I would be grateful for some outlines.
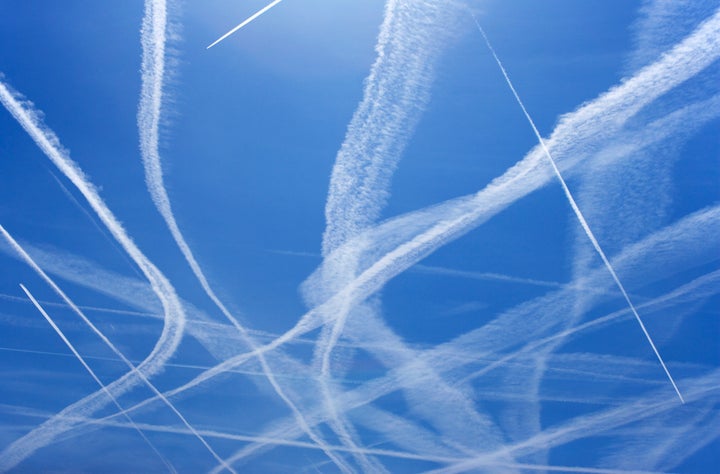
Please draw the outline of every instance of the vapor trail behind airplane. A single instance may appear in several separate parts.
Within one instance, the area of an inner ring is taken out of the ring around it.
[[[229,31],[212,43],[205,49],[209,49],[222,41],[260,16],[282,1],[283,0],[275,0],[255,13],[238,25]]]
[[[175,470],[151,442],[140,428],[122,407],[114,395],[110,392],[106,386],[98,377],[58,326],[27,288],[22,283],[20,286],[32,303],[44,317],[87,371],[111,400],[121,413],[166,466],[168,467],[169,471],[175,473]]]
[[[682,395],[645,326],[629,296],[613,267],[588,224],[582,212],[579,208],[556,163],[532,119],[519,96],[506,71],[484,31],[473,14],[474,20],[487,46],[492,54],[516,100],[529,123],[545,155],[548,159],[576,216],[587,236],[608,270],[627,303],[673,387],[681,402],[685,403]]]

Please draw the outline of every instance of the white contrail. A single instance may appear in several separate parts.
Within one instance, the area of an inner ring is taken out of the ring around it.
[[[453,21],[461,15],[456,2],[444,0],[387,0],[383,19],[375,48],[377,55],[365,83],[362,100],[354,112],[333,166],[325,209],[326,227],[323,237],[323,255],[328,254],[369,226],[378,218],[388,196],[387,188],[394,171],[429,99],[435,65],[443,48],[454,31]]]
[[[26,131],[46,155],[58,168],[79,190],[107,228],[138,266],[146,277],[163,305],[165,316],[165,323],[161,334],[151,353],[137,369],[128,361],[129,366],[135,374],[157,393],[157,389],[149,382],[148,377],[158,372],[176,350],[182,337],[185,323],[185,314],[173,287],[167,279],[138,248],[111,211],[100,197],[95,187],[90,182],[76,163],[72,161],[54,133],[45,127],[42,121],[29,103],[18,100],[2,80],[0,82],[0,101]],[[45,438],[55,436],[60,433],[47,434],[54,430],[48,424],[43,430],[42,435],[34,430],[13,443],[0,454],[0,469],[9,469],[35,450],[40,447],[33,441],[34,437]],[[87,322],[82,311],[67,299],[71,306]],[[90,396],[72,406],[82,406],[85,401],[93,401]],[[9,241],[14,242],[11,236],[2,227],[2,232]],[[205,441],[199,438],[221,463],[222,462]],[[183,416],[167,401],[168,405],[179,417]],[[26,253],[22,251],[28,263],[33,260]],[[33,263],[32,267],[44,274],[40,268]],[[14,248],[22,250],[20,246],[15,242]],[[45,275],[47,282],[53,281]],[[64,295],[60,289],[59,294]]]
[[[563,177],[556,163],[531,117],[525,107],[510,79],[502,63],[497,55],[484,31],[473,15],[474,20],[478,28],[501,71],[518,104],[521,108],[551,165],[576,216],[587,236],[608,270],[631,310],[650,345],[679,398],[682,403],[684,403],[683,397],[644,324],[616,272],[599,243],[578,206]]]
[[[412,368],[423,362],[441,372],[456,370],[460,366],[484,357],[491,357],[528,339],[533,340],[518,351],[491,363],[495,367],[529,351],[562,337],[616,320],[630,312],[627,308],[561,333],[538,338],[552,329],[565,317],[573,301],[573,291],[566,287],[558,292],[521,305],[501,315],[493,322],[418,356],[412,363]],[[662,268],[681,269],[680,259],[689,258],[687,265],[697,265],[714,257],[710,243],[704,243],[703,236],[712,235],[720,231],[720,207],[716,206],[692,215],[624,250],[617,260],[619,265],[642,272],[642,264],[648,262],[648,255],[656,255],[668,264]],[[393,371],[387,377],[369,382],[353,391],[341,395],[337,405],[345,412],[368,403],[398,389],[408,368],[396,363]],[[666,295],[643,305],[656,311],[677,299],[686,298],[702,289],[702,294],[708,296],[717,293],[719,272],[715,272]],[[284,423],[271,436],[290,436],[290,430],[294,430],[293,423]],[[244,457],[259,446],[245,448],[231,458],[233,462]],[[602,267],[589,276],[591,280],[606,270]],[[523,324],[525,329],[520,332],[508,330]],[[539,314],[545,315],[542,319],[531,317]],[[323,418],[317,419],[314,415],[312,419],[322,423]],[[301,432],[293,431],[295,436],[302,436]],[[481,375],[485,370],[467,377]],[[664,274],[660,272],[657,278],[664,278]],[[417,377],[412,377],[413,382],[418,383]],[[479,346],[484,349],[478,354]]]
[[[654,471],[639,471],[613,470],[579,467],[528,464],[524,463],[506,463],[489,461],[486,465],[501,468],[537,470],[542,471],[612,474],[660,474]],[[201,430],[202,434],[207,437],[243,442],[254,442],[282,446],[316,450],[320,449],[316,444],[312,443],[281,438],[272,438],[244,435],[212,430]],[[424,461],[447,464],[466,461],[466,459],[449,455],[416,454],[409,452],[385,449],[369,448],[359,448],[366,454],[398,459]],[[70,420],[97,426],[119,428],[130,428],[129,424],[110,420],[75,417]],[[147,431],[180,435],[190,434],[185,429],[169,426],[141,423],[140,427]],[[1,407],[11,413],[34,418],[43,418],[48,417],[40,411],[6,405]],[[333,451],[353,453],[349,449],[343,446],[329,446]]]
[[[693,76],[713,62],[720,54],[720,14],[716,14],[684,40],[673,48],[657,62],[562,120],[552,139],[571,149],[580,145],[576,136],[580,132],[580,138],[586,140],[609,129],[617,129],[616,122],[621,122],[643,106],[671,88]],[[479,209],[466,209],[453,219],[434,224],[420,235],[388,252],[362,273],[347,287],[335,295],[336,301],[349,297],[361,299],[378,290],[388,280],[438,247],[457,237],[475,226],[482,214],[495,212],[544,184],[550,177],[537,175],[542,157],[532,153],[488,187],[474,196],[470,203],[477,203]],[[274,341],[252,352],[239,355],[226,361],[178,389],[175,393],[180,393],[245,362],[255,356],[258,351],[270,351],[304,333],[316,328],[323,323],[315,309],[305,314],[295,327]],[[574,165],[573,160],[569,160],[568,166]],[[480,206],[482,202],[494,204]]]
[[[32,303],[52,327],[79,361],[109,398],[110,398],[121,414],[127,419],[130,424],[140,435],[152,450],[168,468],[170,472],[176,472],[172,466],[150,441],[141,429],[121,406],[116,398],[108,389],[105,384],[101,381],[58,326],[26,287],[22,283],[20,286]]]
[[[318,314],[347,298],[361,300],[378,290],[384,283],[440,246],[466,232],[482,220],[547,182],[549,176],[539,176],[541,156],[532,153],[482,191],[476,194],[470,202],[462,202],[463,206],[476,202],[477,208],[470,207],[453,218],[439,221],[419,235],[386,253],[365,270],[350,284],[327,301],[304,315],[298,325],[276,340],[259,349],[264,352],[274,349],[298,336],[319,326]],[[565,118],[555,133],[560,136],[553,140],[568,139],[563,135],[582,128],[586,138],[600,132],[604,129],[587,128],[588,124],[610,128],[610,121],[618,119],[611,112],[621,116],[632,113],[646,103],[700,71],[712,62],[720,53],[720,36],[716,33],[720,25],[720,14],[717,14],[702,25],[691,35],[666,54],[661,60],[642,71],[637,75]],[[178,390],[186,390],[221,373],[226,369],[245,362],[257,354],[247,353],[228,360]],[[565,143],[565,147],[579,146],[573,142]]]
[[[326,227],[322,242],[324,258],[374,223],[387,199],[390,180],[396,166],[429,98],[435,65],[452,29],[452,20],[460,15],[457,7],[449,2],[391,0],[386,2],[383,20],[375,48],[377,55],[366,80],[362,99],[354,113],[333,167],[326,205]],[[351,425],[342,418],[334,406],[334,395],[331,389],[331,357],[352,312],[363,311],[346,300],[331,308],[326,317],[334,322],[323,330],[315,351],[315,358],[319,366],[322,395],[331,417],[331,425],[345,446],[356,446]],[[359,254],[351,250],[338,259],[323,265],[322,279],[314,289],[304,284],[305,301],[312,307],[318,304],[322,294],[334,293],[356,277]],[[371,460],[359,458],[365,471],[378,471],[383,467],[370,465]]]
[[[488,462],[492,462],[498,456],[510,453],[517,453],[521,455],[539,449],[566,444],[574,440],[663,413],[675,409],[660,390],[651,397],[644,397],[632,403],[588,415],[575,417],[568,423],[557,425],[547,429],[524,441],[507,446],[497,452],[480,456],[473,460],[466,461],[450,467],[429,472],[436,474],[445,474],[465,472],[484,465]],[[686,397],[691,401],[699,400],[711,395],[718,396],[717,378],[720,374],[719,370],[714,370],[703,376],[693,380],[687,379]]]
[[[249,346],[254,349],[256,345],[248,333],[246,328],[239,323],[213,291],[177,224],[163,180],[163,173],[159,149],[159,135],[163,97],[165,66],[165,52],[167,21],[167,9],[166,0],[146,0],[146,5],[141,36],[142,50],[142,88],[137,117],[140,140],[140,148],[145,170],[146,182],[153,201],[164,220],[172,236],[204,291],[222,313],[235,327]],[[311,431],[299,409],[279,385],[263,354],[258,355],[261,366],[274,390],[295,415],[299,424],[308,429],[307,434],[320,445],[326,443],[319,435]],[[329,449],[326,454],[345,472],[349,472],[349,468]]]
[[[130,370],[130,373],[136,375],[181,421],[191,432],[195,433],[198,439],[214,457],[217,460],[227,469],[232,472],[236,472],[230,466],[225,464],[223,461],[200,434],[192,427],[186,419],[169,400],[149,380],[108,338],[90,321],[84,313],[64,292],[36,263],[32,258],[6,230],[1,224],[0,227],[0,232],[3,236],[25,261],[66,303],[115,354],[121,359]]]
[[[238,25],[229,31],[212,43],[205,49],[209,49],[225,39],[260,16],[283,0],[275,0],[255,13]]]

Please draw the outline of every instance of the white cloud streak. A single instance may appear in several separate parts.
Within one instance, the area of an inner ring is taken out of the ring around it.
[[[141,369],[143,366],[147,365],[147,359],[137,367],[111,342],[70,298],[66,294],[37,264],[32,258],[5,229],[1,224],[0,233],[17,252],[22,258],[63,300],[103,342],[107,346],[119,357],[131,371],[103,390],[113,390],[118,386],[125,385],[125,389],[119,389],[118,393],[122,393],[129,388],[125,380],[136,377],[142,381],[181,421],[191,432],[195,433],[198,439],[213,456],[217,460],[227,469],[234,472],[230,467],[225,465],[222,460],[203,437],[199,435],[186,419],[169,400],[158,390]],[[8,455],[12,455],[18,451],[18,447],[13,447],[17,442],[5,450]],[[2,459],[0,455],[0,467],[2,467]],[[21,441],[32,436],[25,436]],[[78,404],[76,404],[67,408],[72,408]],[[54,433],[55,437],[61,433]]]
[[[135,429],[145,442],[167,467],[170,472],[176,472],[174,468],[151,442],[140,428],[124,410],[116,398],[103,382],[102,382],[58,326],[27,288],[22,284],[19,285],[29,299],[71,351],[74,355],[100,387],[103,392],[109,397],[122,415],[127,419],[131,426]]]
[[[250,347],[255,348],[256,344],[251,338],[247,331],[230,312],[214,292],[179,228],[172,210],[170,200],[163,181],[163,174],[159,148],[159,135],[163,98],[167,20],[167,2],[163,0],[147,0],[141,38],[143,51],[142,62],[142,89],[137,119],[140,136],[140,147],[145,170],[147,186],[153,201],[164,220],[172,236],[206,294],[226,318],[240,333]],[[307,425],[300,410],[280,386],[262,353],[258,353],[258,359],[268,380],[277,394],[294,414],[299,425],[305,428],[308,435],[321,446],[325,444],[324,440]],[[351,472],[342,460],[331,451],[327,450],[327,454],[343,472]]]
[[[216,45],[242,28],[253,21],[266,12],[282,1],[283,0],[275,0],[270,3],[252,15],[209,45],[206,49],[209,49]]]
[[[503,65],[492,46],[484,31],[476,21],[477,26],[493,56],[514,96],[530,125],[545,155],[548,159],[561,185],[565,195],[584,231],[590,241],[617,285],[640,327],[681,402],[684,403],[683,397],[675,381],[669,371],[654,342],[621,281],[577,204],[558,167],[531,117],[525,107],[510,79]]]
[[[61,145],[56,135],[44,125],[30,103],[21,101],[2,80],[0,83],[0,101],[59,170],[74,184],[109,231],[137,265],[150,283],[153,290],[161,301],[165,315],[163,330],[151,353],[136,369],[131,363],[132,373],[153,389],[154,387],[149,381],[149,377],[161,371],[164,364],[176,350],[182,338],[185,324],[185,315],[181,304],[171,284],[155,265],[140,251],[102,199],[94,186]],[[54,424],[52,421],[11,444],[0,455],[0,468],[8,469],[20,462],[30,454],[66,429],[67,425],[63,423]],[[88,396],[65,410],[98,409],[103,403],[96,396]],[[120,386],[124,386],[134,378],[128,375],[115,382]],[[219,458],[205,441],[199,438],[221,463]],[[182,416],[168,401],[168,405],[183,420]],[[2,229],[5,236],[10,236]],[[78,315],[83,312],[77,309]]]

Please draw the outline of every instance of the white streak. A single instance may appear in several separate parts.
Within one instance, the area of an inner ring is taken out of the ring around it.
[[[166,0],[147,0],[141,38],[143,52],[142,61],[142,89],[137,119],[140,136],[140,148],[145,170],[146,182],[153,201],[164,220],[172,236],[207,296],[240,333],[249,346],[254,349],[256,345],[246,330],[229,311],[212,289],[177,224],[163,180],[162,166],[159,150],[159,132],[161,120],[165,66],[165,52],[167,21]],[[325,443],[320,436],[310,430],[299,409],[282,389],[273,374],[263,354],[259,352],[258,357],[263,370],[274,390],[295,415],[300,426],[305,428],[308,435],[321,446]],[[343,472],[349,472],[343,461],[328,450],[327,453]],[[254,17],[261,15],[260,11]],[[271,8],[272,4],[264,10]]]
[[[275,0],[255,13],[235,27],[223,35],[207,47],[206,49],[209,49],[225,39],[254,20],[276,5],[283,0]]]
[[[477,26],[501,71],[516,100],[532,128],[562,187],[568,201],[587,236],[608,270],[631,310],[651,347],[679,398],[682,403],[684,403],[683,397],[644,324],[616,272],[589,226],[583,214],[579,208],[546,144],[521,100],[508,75],[485,33],[473,15]]]
[[[124,410],[116,398],[97,376],[66,336],[27,288],[22,283],[20,286],[32,303],[43,316],[87,371],[100,387],[103,392],[109,397],[120,412],[154,452],[168,468],[170,472],[176,472],[175,470],[150,441],[140,428]]]
[[[148,280],[163,306],[165,315],[163,330],[151,353],[136,369],[128,360],[131,371],[156,392],[158,392],[147,378],[162,370],[163,365],[176,350],[182,337],[185,324],[185,314],[173,287],[167,279],[138,248],[99,195],[96,189],[75,162],[72,161],[54,133],[46,128],[30,104],[20,102],[4,82],[0,81],[0,101],[26,131],[44,153],[57,167],[78,189],[113,236],[138,266]],[[0,454],[0,469],[8,470],[43,445],[36,441],[46,442],[65,430],[65,426],[55,427],[49,422],[46,426],[34,430],[13,443]],[[66,409],[78,409],[84,406],[97,406],[96,397],[89,396]],[[15,242],[13,246],[41,274],[45,274]],[[84,313],[67,299],[68,304],[85,320]],[[117,381],[121,387],[132,379],[124,377]],[[2,227],[2,232],[11,243],[15,241]],[[60,295],[65,296],[54,283],[52,285]],[[178,411],[167,401],[168,405],[184,420]],[[212,452],[211,448],[200,438],[207,448]],[[46,282],[53,281],[45,275]]]
[[[221,458],[219,457],[202,436],[200,436],[181,413],[176,408],[149,380],[142,371],[135,367],[133,363],[91,322],[84,313],[64,292],[36,263],[31,257],[6,230],[1,224],[0,227],[0,232],[23,259],[65,302],[90,328],[125,364],[130,369],[130,373],[138,377],[181,421],[191,432],[195,433],[198,439],[215,458],[229,471],[234,472],[228,465],[224,464]]]

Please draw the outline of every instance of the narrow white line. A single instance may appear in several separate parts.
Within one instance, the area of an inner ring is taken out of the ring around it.
[[[64,292],[39,266],[32,258],[8,232],[1,224],[0,226],[0,233],[23,259],[68,305],[109,348],[125,363],[132,373],[136,375],[182,422],[198,439],[215,459],[226,469],[232,473],[237,474],[235,470],[222,459],[207,442],[177,409],[163,393],[159,391],[146,375],[133,364],[127,358],[87,317],[79,308]]]
[[[58,326],[26,287],[22,284],[19,285],[36,308],[44,317],[92,377],[106,394],[112,401],[119,411],[128,421],[171,472],[175,473],[176,471],[162,455],[147,437],[136,423],[130,417],[128,413],[124,410],[115,397],[109,390],[105,384],[101,381]]]
[[[473,19],[483,38],[494,58],[515,98],[532,128],[559,181],[568,200],[576,216],[595,249],[601,258],[627,303],[673,387],[683,405],[684,399],[652,339],[629,296],[609,260],[605,254],[583,215],[569,189],[557,165],[511,81],[503,65],[482,28],[474,15],[472,15]]]
[[[206,48],[209,49],[225,39],[260,16],[283,0],[275,0],[260,10],[226,33]]]

